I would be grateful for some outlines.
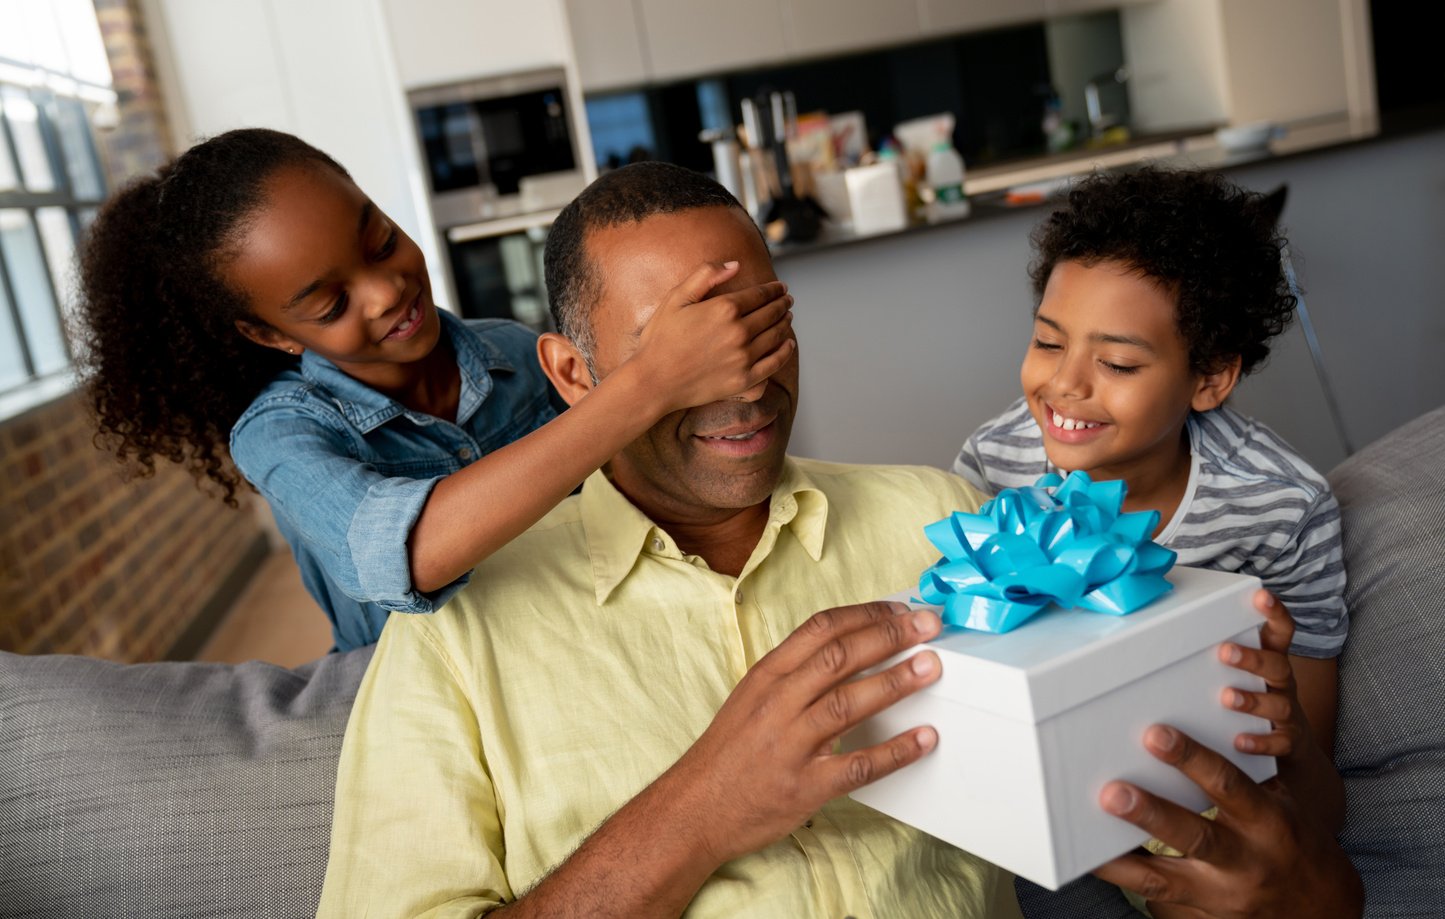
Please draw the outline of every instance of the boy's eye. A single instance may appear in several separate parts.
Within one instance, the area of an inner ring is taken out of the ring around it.
[[[1114,373],[1124,375],[1136,373],[1140,368],[1136,365],[1123,365],[1107,361],[1100,361],[1109,371]]]
[[[1062,346],[1056,343],[1048,342],[1035,338],[1032,345],[1036,349],[1046,351],[1060,351]]]

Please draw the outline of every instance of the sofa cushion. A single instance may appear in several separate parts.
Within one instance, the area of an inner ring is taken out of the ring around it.
[[[82,657],[0,655],[0,898],[5,916],[309,916],[315,912],[327,860],[336,765],[349,711],[372,650],[331,655],[293,671],[257,662],[240,665],[165,663],[126,666]]]
[[[1362,876],[1366,888],[1368,917],[1440,917],[1445,899],[1445,489],[1445,408],[1438,409],[1399,429],[1342,463],[1329,476],[1342,508],[1351,632],[1340,661],[1340,691],[1336,759],[1346,786],[1347,818],[1341,841]]]

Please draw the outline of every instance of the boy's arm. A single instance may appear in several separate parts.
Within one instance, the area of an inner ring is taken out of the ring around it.
[[[792,300],[778,281],[706,299],[710,290],[737,274],[738,263],[704,265],[668,295],[644,331],[643,346],[580,401],[541,428],[437,482],[406,541],[415,589],[427,593],[447,586],[543,517],[595,470],[670,412],[722,399],[751,388],[780,369],[795,353],[789,312]]]

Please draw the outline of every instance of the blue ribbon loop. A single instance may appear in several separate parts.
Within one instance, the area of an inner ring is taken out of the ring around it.
[[[925,527],[925,535],[945,556],[921,574],[919,589],[923,601],[944,607],[943,619],[946,624],[997,633],[1010,631],[1050,604],[1121,616],[1145,606],[1173,588],[1163,575],[1174,564],[1177,554],[1150,540],[1161,519],[1157,511],[1123,513],[1124,481],[1093,482],[1087,474],[1077,470],[1064,479],[1053,473],[1041,477],[1034,486],[1004,490],[973,514],[956,512]]]

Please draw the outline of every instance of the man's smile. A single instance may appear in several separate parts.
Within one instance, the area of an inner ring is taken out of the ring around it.
[[[776,428],[776,413],[765,418],[747,422],[740,422],[703,434],[694,434],[693,438],[706,449],[725,456],[745,457],[762,453],[774,443]]]

